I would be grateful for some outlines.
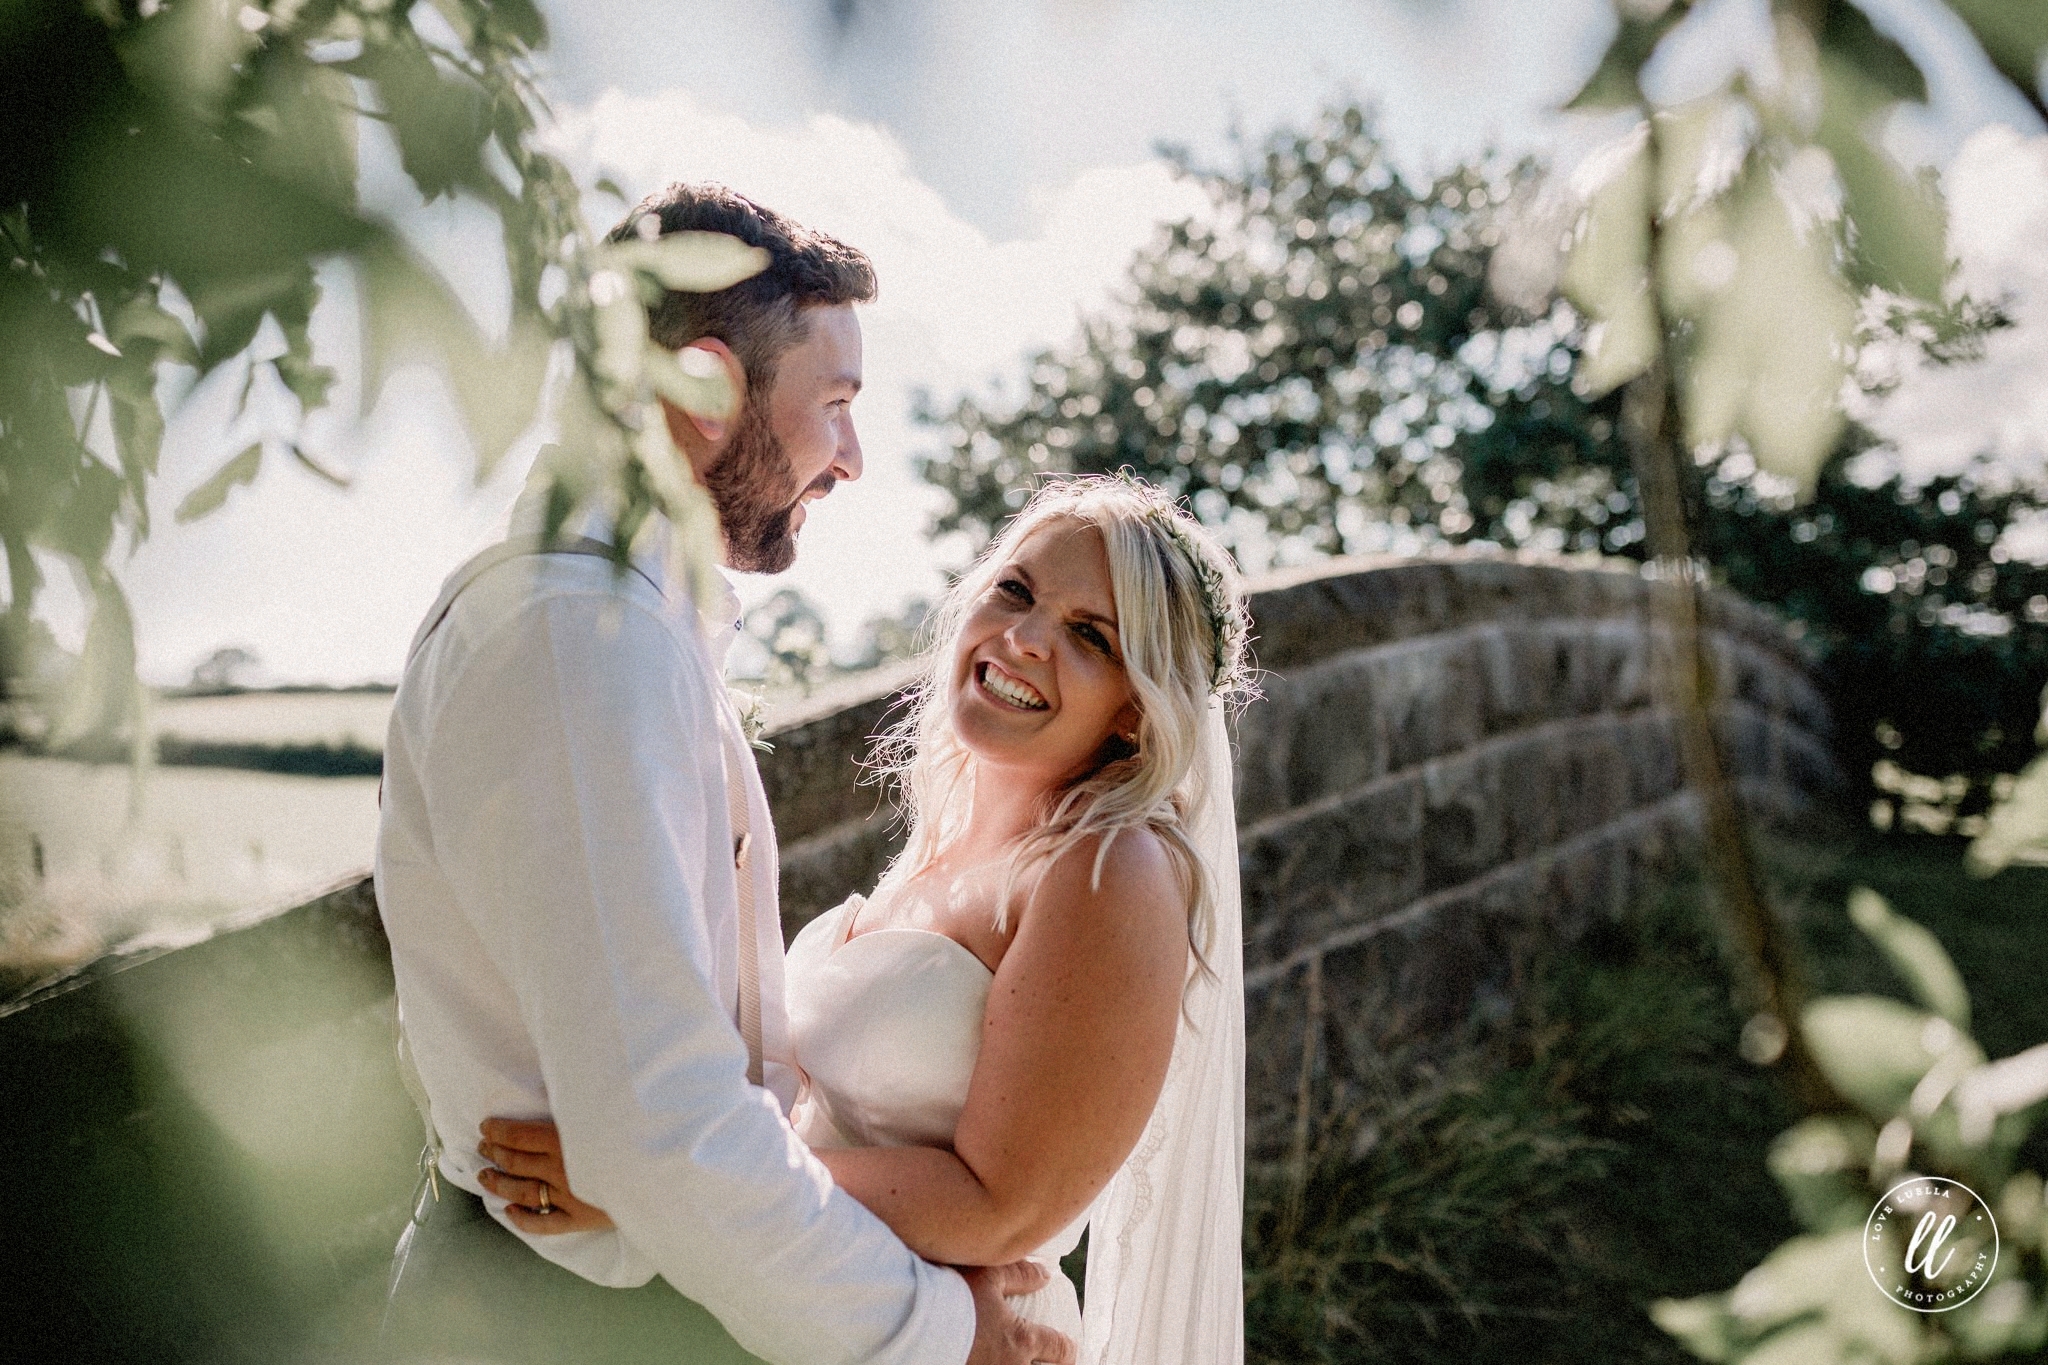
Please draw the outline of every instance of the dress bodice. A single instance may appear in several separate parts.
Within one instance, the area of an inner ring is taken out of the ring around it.
[[[791,1122],[813,1147],[919,1145],[950,1149],[979,1052],[983,1020],[993,975],[975,954],[954,939],[926,930],[882,928],[847,937],[863,900],[856,896],[809,922],[788,949],[785,966],[792,1052],[804,1079]],[[1019,1312],[1077,1335],[1080,1320],[1073,1290],[1054,1266],[1054,1284],[1015,1303]],[[1086,1223],[1086,1214],[1033,1256],[1054,1263],[1074,1248]]]
[[[793,1049],[807,1082],[793,1118],[801,1135],[814,1146],[924,1145],[950,1148],[979,1050],[980,1036],[992,974],[972,952],[950,937],[924,930],[884,928],[846,937],[863,901],[857,895],[809,923],[788,950],[786,968]]]

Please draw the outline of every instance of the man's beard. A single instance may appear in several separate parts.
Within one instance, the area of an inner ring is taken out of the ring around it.
[[[773,433],[764,409],[749,399],[745,404],[730,444],[703,479],[719,514],[729,567],[742,572],[777,573],[787,570],[796,558],[796,535],[791,524],[802,495],[814,489],[823,494],[837,482],[830,474],[823,474],[807,488],[792,490],[793,477],[783,445]]]

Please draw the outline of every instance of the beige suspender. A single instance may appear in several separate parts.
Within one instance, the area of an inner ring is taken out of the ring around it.
[[[751,868],[754,842],[751,833],[747,794],[742,774],[730,772],[731,746],[727,744],[728,773],[726,782],[731,823],[735,839],[735,873],[738,909],[738,1026],[748,1052],[748,1081],[756,1087],[764,1086],[762,1027],[759,979],[759,943],[756,925],[754,876]]]

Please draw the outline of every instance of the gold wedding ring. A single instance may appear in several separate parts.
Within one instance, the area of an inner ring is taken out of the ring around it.
[[[544,1181],[540,1183],[540,1197],[536,1209],[538,1213],[545,1216],[550,1214],[555,1210],[551,1200],[551,1192],[548,1183]]]

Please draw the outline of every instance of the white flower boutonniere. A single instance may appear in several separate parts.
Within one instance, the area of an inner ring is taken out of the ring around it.
[[[765,727],[765,701],[760,693],[729,686],[728,692],[737,713],[744,737],[756,751],[772,754],[774,746],[762,737]]]

